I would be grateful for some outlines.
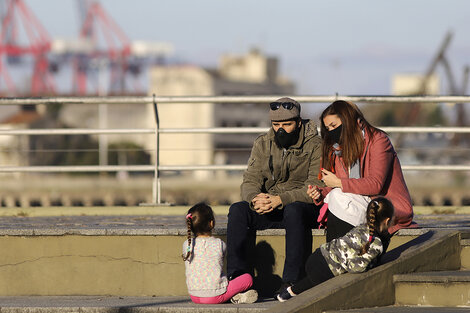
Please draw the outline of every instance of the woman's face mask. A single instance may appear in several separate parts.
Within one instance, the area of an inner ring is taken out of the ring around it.
[[[326,115],[323,119],[323,123],[328,132],[327,136],[335,143],[339,143],[341,135],[342,129],[342,122],[338,115],[334,114]]]
[[[333,142],[338,143],[339,143],[341,137],[342,129],[342,125],[339,125],[339,126],[332,130],[328,131],[328,135],[330,139],[331,138]]]

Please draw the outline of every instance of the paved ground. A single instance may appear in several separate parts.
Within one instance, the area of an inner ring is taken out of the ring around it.
[[[186,226],[183,215],[108,215],[106,216],[47,216],[39,217],[17,216],[0,216],[0,230],[6,230],[21,229],[26,230],[51,228],[62,229],[137,229],[145,230],[152,229],[185,229]],[[470,228],[470,214],[430,214],[428,215],[416,215],[414,219],[420,227],[427,228]],[[225,229],[227,221],[226,215],[218,214],[216,218],[216,229]]]
[[[251,304],[243,304],[237,305],[233,304],[207,305],[197,305],[191,302],[188,297],[134,297],[80,296],[58,297],[36,297],[0,297],[0,312],[26,312],[30,313],[41,312],[59,312],[63,313],[76,312],[91,312],[95,313],[108,312],[174,312],[260,312],[271,306],[280,303],[273,300],[266,300]]]

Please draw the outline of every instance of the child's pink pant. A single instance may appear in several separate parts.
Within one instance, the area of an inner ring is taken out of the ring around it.
[[[250,274],[244,274],[237,277],[229,282],[225,293],[217,296],[211,297],[197,297],[190,295],[191,299],[194,303],[203,304],[216,304],[223,303],[228,301],[235,295],[239,293],[248,290],[252,286],[253,282],[252,278]]]

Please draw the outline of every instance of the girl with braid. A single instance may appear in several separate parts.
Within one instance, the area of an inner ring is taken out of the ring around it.
[[[212,236],[212,231],[215,225],[215,220],[213,211],[210,206],[203,203],[199,203],[190,208],[186,216],[186,221],[188,233],[188,238],[183,245],[183,259],[185,263],[186,282],[191,299],[194,303],[209,304],[216,304],[226,302],[230,300],[233,303],[252,303],[256,302],[258,295],[256,290],[250,289],[253,283],[252,278],[250,274],[245,274],[229,281],[223,271],[223,267],[226,250],[226,244],[220,239]]]
[[[377,263],[378,259],[386,250],[388,246],[390,237],[388,231],[394,220],[394,208],[391,202],[387,198],[379,197],[373,200],[368,204],[366,214],[367,223],[362,224],[355,227],[342,237],[334,239],[320,246],[308,259],[305,266],[307,276],[293,285],[282,290],[275,296],[280,302],[284,302],[292,297],[325,281],[346,272],[353,273],[358,273],[363,272],[372,267]]]

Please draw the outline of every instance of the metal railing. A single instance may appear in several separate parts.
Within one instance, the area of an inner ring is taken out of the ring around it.
[[[87,129],[83,128],[69,129],[0,129],[0,136],[11,135],[17,136],[24,135],[34,136],[39,135],[84,135],[139,134],[155,135],[156,144],[155,165],[107,165],[85,166],[0,166],[0,172],[108,172],[123,171],[154,172],[153,204],[161,204],[160,171],[197,171],[201,170],[210,171],[218,170],[239,171],[246,169],[246,165],[159,165],[160,149],[159,134],[183,134],[187,133],[212,134],[256,134],[265,132],[269,128],[259,127],[234,128],[230,127],[218,128],[159,128],[158,103],[267,103],[274,100],[279,96],[230,96],[174,97],[136,96],[134,97],[76,97],[6,98],[0,99],[0,105],[79,104],[88,105],[111,104],[146,104],[153,103],[156,123],[155,128],[113,129]],[[358,103],[463,103],[470,102],[470,96],[335,96],[290,96],[300,102],[307,103],[329,103],[339,99],[351,101]],[[388,133],[470,133],[470,127],[380,127]],[[406,165],[402,166],[403,170],[426,171],[444,170],[449,171],[470,171],[470,165]]]

